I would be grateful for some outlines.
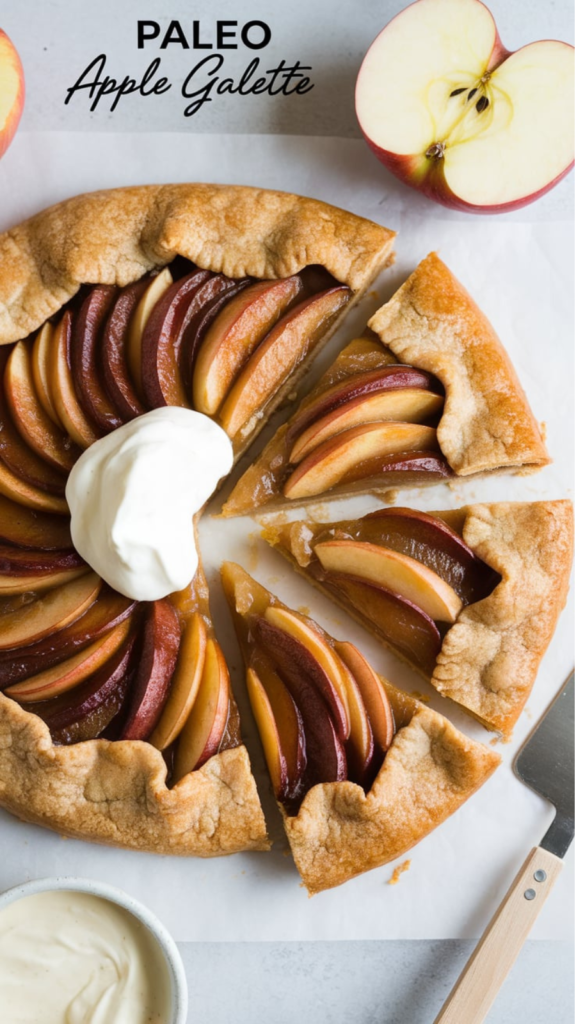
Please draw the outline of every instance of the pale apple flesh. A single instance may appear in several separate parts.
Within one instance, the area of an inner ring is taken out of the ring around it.
[[[356,111],[363,133],[376,155],[399,178],[445,205],[480,212],[499,212],[526,204],[546,192],[570,170],[574,160],[574,49],[568,44],[551,40],[532,43],[513,53],[503,48],[491,12],[478,0],[420,0],[405,9],[387,25],[369,49],[359,73],[356,92]]]
[[[186,625],[183,633],[178,654],[178,659],[171,683],[169,696],[159,721],[150,738],[149,743],[164,751],[181,733],[197,696],[203,674],[207,641],[207,629],[202,617],[197,611]]]
[[[0,158],[4,155],[14,136],[23,110],[25,92],[23,68],[19,56],[15,47],[4,31],[0,30]]]
[[[60,588],[53,587],[49,593],[33,602],[22,607],[3,617],[0,638],[0,650],[13,649],[36,642],[52,633],[65,627],[83,614],[96,599],[102,585],[101,579],[94,573],[90,573]]]
[[[35,550],[66,550],[72,547],[69,521],[65,517],[33,510],[0,494],[0,540],[24,548]]]
[[[207,642],[203,673],[199,691],[187,721],[179,738],[173,775],[173,783],[179,782],[187,773],[198,769],[217,753],[226,729],[230,705],[230,682],[228,670],[220,646],[210,637]]]

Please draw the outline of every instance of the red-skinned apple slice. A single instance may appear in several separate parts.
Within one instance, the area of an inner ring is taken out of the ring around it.
[[[147,278],[124,288],[116,298],[104,327],[102,338],[102,367],[105,386],[109,397],[122,420],[126,422],[142,414],[146,411],[136,392],[131,380],[127,352],[130,321],[149,282]]]
[[[53,342],[54,348],[50,379],[51,395],[60,420],[70,436],[80,449],[86,449],[98,439],[99,433],[92,422],[88,420],[78,400],[72,373],[70,358],[72,331],[72,315],[69,310],[64,313],[55,329]]]
[[[190,307],[194,308],[194,299],[203,285],[213,276],[209,271],[195,270],[170,286],[154,306],[143,331],[141,345],[142,385],[145,402],[152,408],[170,405],[190,408],[190,402],[186,392],[179,365],[180,348],[187,311]]]
[[[191,392],[195,361],[208,330],[226,304],[240,292],[253,283],[251,279],[234,280],[220,274],[213,276],[199,289],[186,313],[177,341],[180,353],[180,367],[187,391]]]
[[[27,483],[60,497],[64,496],[65,485],[66,479],[61,470],[56,468],[41,457],[28,445],[14,425],[2,388],[0,386],[0,459],[14,474],[20,477]],[[2,366],[2,358],[3,354],[0,349],[0,366]]]
[[[23,68],[17,50],[5,32],[0,30],[0,158],[4,155],[14,136],[20,120],[24,104],[25,90]]]
[[[61,551],[49,551],[22,549],[0,543],[0,574],[16,576],[31,576],[58,572],[76,568],[85,565],[84,561],[75,550]]]
[[[230,694],[230,683],[228,671],[221,649],[213,639],[209,638],[207,642],[203,674],[199,691],[178,742],[173,775],[173,783],[177,782],[187,774],[199,768],[218,752],[225,732],[229,714]]]
[[[32,350],[32,370],[34,383],[37,395],[45,411],[55,424],[62,429],[56,409],[52,400],[50,385],[50,368],[53,357],[54,345],[53,341],[54,333],[54,326],[48,321],[39,331],[35,338]]]
[[[171,683],[169,696],[160,719],[149,740],[151,744],[161,750],[165,750],[180,734],[188,718],[198,693],[202,678],[206,652],[207,636],[205,622],[197,611],[186,625],[182,636],[176,666]]]
[[[403,181],[446,206],[474,212],[501,212],[522,206],[546,192],[566,174],[574,162],[574,49],[567,44],[549,40],[533,43],[511,53],[502,45],[491,12],[478,0],[420,0],[405,9],[387,25],[369,49],[359,73],[356,91],[356,113],[366,140],[383,164]]]
[[[5,394],[12,418],[21,436],[38,455],[54,466],[68,472],[76,460],[79,453],[68,436],[59,430],[44,410],[39,400],[34,387],[30,346],[22,341],[15,345],[7,361],[4,376],[4,384]]]
[[[8,596],[13,594],[30,593],[37,591],[41,591],[70,582],[86,572],[88,568],[84,566],[79,568],[59,570],[43,575],[35,575],[17,576],[13,574],[0,574],[0,597]]]
[[[310,497],[324,492],[339,484],[355,467],[366,461],[406,452],[434,448],[436,441],[436,430],[431,427],[415,424],[388,422],[363,424],[349,429],[326,441],[307,456],[291,474],[284,485],[284,495],[291,500]]]
[[[177,614],[169,600],[163,599],[151,603],[143,629],[144,638],[134,685],[131,694],[127,717],[122,730],[120,739],[146,740],[153,731],[159,720],[168,696],[170,684],[176,664],[181,637],[180,624]]]
[[[348,704],[351,726],[350,735],[346,745],[348,768],[348,775],[350,780],[364,786],[371,784],[374,776],[374,757],[375,753],[373,733],[367,712],[361,693],[354,677],[345,663],[339,658],[342,664],[343,676],[346,682]],[[335,648],[338,654],[338,644]]]
[[[69,522],[65,517],[35,511],[10,500],[0,493],[0,540],[26,549],[49,551],[60,551],[72,548]]]
[[[253,713],[257,725],[276,798],[280,801],[289,803],[297,799],[301,794],[306,763],[305,738],[302,717],[287,688],[268,662],[261,656],[256,659],[256,667],[249,667],[246,676],[247,688]]]
[[[149,279],[146,287],[130,319],[129,326],[127,348],[128,362],[132,382],[139,398],[143,400],[142,381],[142,338],[146,325],[154,307],[174,282],[170,270],[166,267],[157,275]]]
[[[446,481],[454,475],[443,456],[435,451],[414,451],[385,456],[379,456],[361,461],[347,471],[341,482],[347,485],[362,481],[366,490],[369,486],[388,485],[390,480],[395,482],[397,478],[403,484],[403,474],[410,474],[408,484],[414,484]]]
[[[345,752],[327,703],[317,685],[318,664],[303,645],[274,626],[263,617],[255,618],[254,629],[256,643],[271,660],[294,700],[302,717],[305,737],[307,762],[306,779],[307,788],[321,782],[343,781],[347,776],[347,765]]]
[[[331,540],[315,544],[314,551],[326,572],[336,572],[355,576],[383,586],[418,606],[435,621],[453,623],[462,609],[462,602],[452,587],[434,572],[414,558],[375,544],[351,540]]]
[[[197,356],[193,378],[193,397],[195,410],[213,416],[218,410],[237,374],[257,346],[302,290],[302,280],[296,276],[274,281],[260,281],[243,290],[226,304],[207,332]]]
[[[68,659],[37,674],[7,688],[4,692],[13,699],[23,704],[45,700],[65,693],[77,686],[102,667],[108,659],[114,655],[127,638],[130,630],[131,622],[128,618],[92,644]]]
[[[350,734],[350,720],[348,704],[348,691],[347,682],[339,661],[330,647],[316,629],[291,611],[271,604],[264,613],[266,621],[305,648],[320,668],[321,672],[314,671],[313,680],[324,697],[336,722],[340,739],[347,739]],[[301,652],[294,646],[293,653],[296,659]],[[282,639],[278,642],[285,647],[287,642]]]
[[[395,725],[393,712],[382,682],[369,664],[357,648],[349,642],[337,642],[334,647],[338,654],[353,676],[369,718],[375,740],[384,754],[391,745],[395,731]]]
[[[50,590],[47,595],[4,616],[2,620],[2,629],[0,633],[0,649],[5,650],[31,644],[63,628],[81,616],[96,599],[102,585],[101,579],[94,573],[89,573],[67,585]]]
[[[117,295],[117,289],[110,285],[94,285],[90,290],[74,317],[70,345],[70,356],[72,373],[78,394],[80,404],[84,411],[89,422],[93,422],[100,431],[107,433],[121,426],[123,421],[118,415],[109,398],[100,379],[101,352],[100,344],[104,326]]]
[[[237,377],[225,401],[219,417],[224,428],[230,437],[235,437],[276,392],[280,386],[308,356],[316,345],[329,329],[342,309],[349,301],[351,293],[348,287],[340,285],[305,300],[280,319],[256,349]]]
[[[290,454],[290,463],[296,464],[322,443],[346,429],[371,422],[383,421],[422,422],[439,413],[443,406],[443,397],[428,390],[407,388],[377,392],[367,396],[358,397],[349,402],[339,406],[306,429],[298,438]]]
[[[0,688],[22,680],[67,659],[77,653],[124,621],[133,611],[136,603],[105,587],[100,597],[92,602],[86,610],[71,622],[48,632],[43,638],[34,642],[25,639],[16,650],[12,649],[0,652]],[[24,629],[29,628],[25,622]]]
[[[25,481],[0,460],[0,495],[14,502],[33,510],[41,511],[66,516],[70,514],[65,498],[50,494]]]

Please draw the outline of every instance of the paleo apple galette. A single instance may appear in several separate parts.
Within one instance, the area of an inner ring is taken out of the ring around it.
[[[497,753],[463,735],[444,718],[378,676],[353,644],[336,641],[310,619],[289,609],[237,565],[226,562],[221,574],[245,661],[247,686],[272,782],[294,858],[308,891],[312,894],[340,884],[361,873],[399,857],[453,813],[484,783],[501,761]]]
[[[514,370],[491,325],[462,286],[434,253],[427,257],[387,304],[374,314],[365,335],[349,344],[237,483],[222,511],[227,516],[264,512],[328,498],[368,492],[384,493],[392,488],[430,484],[505,469],[537,469],[550,462],[543,440]]]

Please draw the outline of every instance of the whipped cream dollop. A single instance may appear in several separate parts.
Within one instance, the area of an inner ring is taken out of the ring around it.
[[[165,1024],[171,1020],[171,984],[165,959],[155,938],[138,919],[123,908],[103,898],[80,892],[57,890],[30,895],[11,903],[0,912],[0,1019],[5,1022],[60,1024]]]
[[[214,491],[221,477],[231,470],[233,462],[233,447],[224,430],[207,416],[184,408],[170,406],[157,409],[140,416],[97,441],[82,454],[71,471],[66,488],[66,497],[71,513],[71,532],[74,546],[87,563],[112,587],[127,597],[143,601],[157,600],[188,585],[195,574],[198,564],[192,520]]]

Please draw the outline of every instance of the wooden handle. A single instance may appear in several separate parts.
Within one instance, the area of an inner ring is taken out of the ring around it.
[[[433,1024],[482,1024],[497,994],[513,965],[563,866],[562,859],[538,847],[532,851],[485,931],[443,1007]]]

